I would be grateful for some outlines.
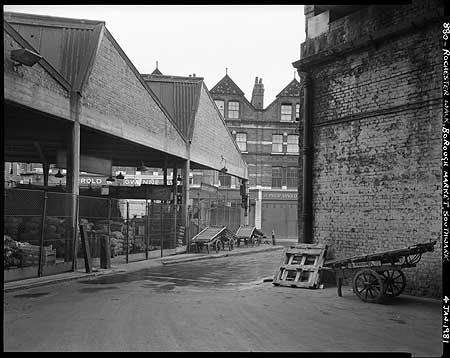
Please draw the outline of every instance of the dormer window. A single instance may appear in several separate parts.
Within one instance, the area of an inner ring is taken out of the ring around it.
[[[222,100],[215,100],[215,103],[223,117],[224,117],[224,101]]]
[[[281,121],[292,121],[292,104],[282,104],[281,107]]]
[[[238,119],[239,117],[239,102],[237,101],[229,101],[228,104],[228,118],[233,119]]]

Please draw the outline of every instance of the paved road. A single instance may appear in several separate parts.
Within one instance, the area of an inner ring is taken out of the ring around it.
[[[364,303],[345,287],[342,298],[337,298],[335,287],[315,290],[275,287],[270,282],[262,283],[262,278],[272,276],[280,261],[280,250],[255,254],[153,267],[137,271],[7,293],[4,297],[4,351],[255,351],[397,351],[410,352],[417,356],[441,356],[440,326],[441,308],[438,301],[401,296],[382,305]]]

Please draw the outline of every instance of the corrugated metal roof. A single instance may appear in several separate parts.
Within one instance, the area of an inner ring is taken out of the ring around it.
[[[189,140],[192,139],[194,121],[198,106],[202,82],[202,78],[194,77],[165,76],[161,75],[156,76],[143,74],[142,76],[151,89],[161,102],[172,118],[179,129]]]
[[[6,12],[4,15],[4,19],[26,40],[33,46],[35,50],[49,62],[72,86],[73,90],[80,90],[92,63],[104,22],[98,21],[81,20]]]

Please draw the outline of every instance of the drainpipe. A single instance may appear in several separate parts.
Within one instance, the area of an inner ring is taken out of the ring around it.
[[[303,223],[303,243],[313,243],[312,216],[313,216],[312,205],[312,174],[313,152],[312,113],[312,82],[310,72],[302,72],[298,69],[299,76],[303,77],[304,88],[303,105],[303,116],[304,120],[303,129],[303,148],[302,152],[303,160],[303,184],[302,201]]]

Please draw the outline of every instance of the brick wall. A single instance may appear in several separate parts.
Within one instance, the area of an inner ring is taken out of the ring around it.
[[[399,248],[437,239],[434,252],[424,254],[417,267],[405,270],[407,281],[406,293],[425,296],[439,297],[442,291],[441,246],[441,153],[440,120],[442,111],[439,45],[439,24],[432,24],[386,40],[374,46],[359,49],[330,62],[316,66],[312,69],[313,87],[313,128],[314,148],[313,171],[313,229],[314,241],[330,244],[330,257],[341,258]],[[395,26],[402,20],[431,14],[431,1],[424,4],[414,1],[413,5],[391,10],[388,17],[382,16],[387,10],[369,10],[338,20],[346,30],[334,25],[329,27],[344,39],[348,30],[370,23],[373,29]],[[305,56],[314,46],[314,39],[302,48]],[[329,39],[337,34],[330,33],[325,36]],[[303,214],[299,209],[299,222]]]
[[[228,100],[239,100],[241,104],[241,118],[238,120],[226,120],[227,125],[231,131],[242,132],[247,134],[247,153],[243,153],[243,158],[249,165],[249,182],[250,188],[259,185],[269,188],[272,184],[272,166],[295,167],[298,165],[298,156],[290,154],[272,155],[272,135],[286,133],[289,135],[294,134],[298,134],[298,122],[280,122],[280,109],[281,103],[292,103],[294,113],[295,111],[295,104],[299,103],[300,99],[296,97],[287,97],[273,101],[269,106],[262,111],[258,111],[248,105],[243,96],[229,95],[222,95],[213,95],[214,99],[224,99],[226,104]],[[283,141],[287,141],[287,137],[283,137]]]
[[[231,134],[226,125],[222,120],[211,98],[206,91],[205,86],[202,86],[200,94],[199,104],[196,116],[191,148],[191,160],[201,163],[204,163],[217,170],[219,170],[226,164],[230,174],[235,174],[240,176],[247,175],[247,167],[242,159],[241,154],[235,143]],[[226,163],[221,161],[222,155],[225,159]]]
[[[186,158],[186,144],[173,125],[147,91],[129,65],[121,55],[109,37],[109,35],[104,35],[102,39],[92,70],[84,91],[82,101],[82,109],[80,117],[80,123],[105,131],[162,151]]]

